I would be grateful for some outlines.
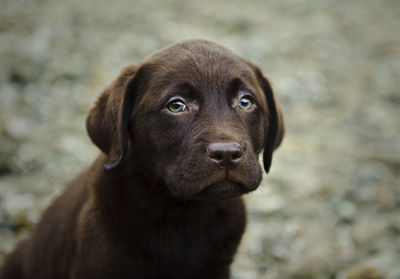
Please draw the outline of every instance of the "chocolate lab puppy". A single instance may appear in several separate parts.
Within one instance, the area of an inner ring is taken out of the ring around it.
[[[256,189],[261,182],[262,172],[257,156],[263,151],[264,168],[268,173],[274,149],[278,147],[283,136],[282,117],[269,83],[256,66],[221,46],[204,40],[189,40],[167,47],[151,56],[138,66],[128,66],[102,94],[90,112],[86,123],[89,136],[102,152],[90,168],[79,175],[45,212],[31,237],[22,243],[8,256],[2,269],[1,279],[64,279],[135,278],[139,279],[172,278],[229,278],[229,269],[246,224],[245,208],[241,195]]]

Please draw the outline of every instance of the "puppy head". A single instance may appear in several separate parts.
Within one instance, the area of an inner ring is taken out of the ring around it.
[[[282,116],[269,83],[258,68],[248,61],[241,58],[225,48],[211,42],[200,40],[183,41],[165,48],[151,56],[140,65],[127,67],[113,83],[102,94],[87,118],[87,130],[92,140],[108,157],[105,169],[111,171],[118,169],[121,165],[133,166],[126,161],[135,160],[135,165],[139,165],[155,173],[156,177],[164,182],[171,195],[180,198],[209,199],[214,200],[231,198],[256,189],[261,181],[261,168],[258,162],[258,156],[263,149],[264,168],[268,173],[271,163],[273,150],[279,146],[284,133]]]

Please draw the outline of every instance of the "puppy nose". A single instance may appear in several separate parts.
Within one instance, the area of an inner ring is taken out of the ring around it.
[[[234,166],[239,163],[242,157],[243,153],[242,148],[240,144],[236,142],[214,142],[209,144],[207,149],[209,158],[220,166],[226,167],[229,166]]]

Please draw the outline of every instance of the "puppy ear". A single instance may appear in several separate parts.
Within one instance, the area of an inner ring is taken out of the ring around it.
[[[118,166],[122,161],[127,153],[128,145],[128,123],[133,110],[135,98],[137,94],[140,79],[139,69],[132,65],[125,68],[111,85],[107,87],[98,99],[93,107],[90,111],[86,121],[86,128],[89,136],[94,144],[100,148],[107,156],[107,160],[104,166],[105,170],[110,170]]]
[[[254,66],[255,68],[255,73],[259,83],[265,95],[268,108],[268,114],[267,116],[269,124],[269,128],[265,128],[264,143],[264,151],[263,155],[264,169],[268,174],[271,164],[273,151],[280,145],[284,135],[284,123],[282,113],[279,106],[274,97],[273,91],[268,80],[264,77],[260,69]]]

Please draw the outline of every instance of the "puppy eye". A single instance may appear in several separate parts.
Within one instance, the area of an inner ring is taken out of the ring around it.
[[[239,104],[238,104],[241,109],[246,110],[250,110],[253,106],[253,102],[249,99],[251,98],[246,97],[242,97],[239,101]]]
[[[183,101],[179,100],[172,100],[167,106],[168,110],[172,112],[173,113],[179,113],[184,111],[187,110],[187,106],[186,105]]]

